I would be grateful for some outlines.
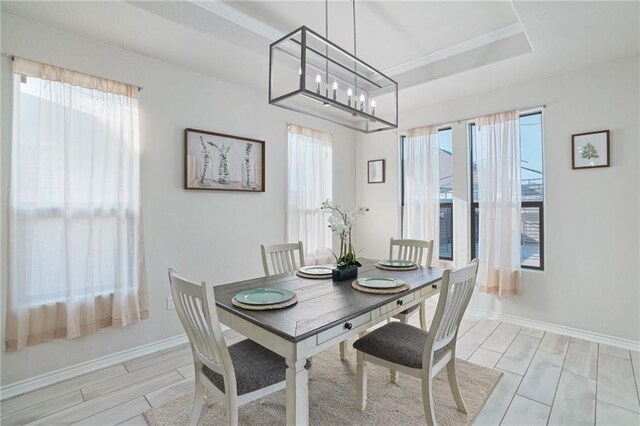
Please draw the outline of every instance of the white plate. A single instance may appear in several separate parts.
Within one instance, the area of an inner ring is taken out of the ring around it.
[[[327,275],[331,275],[332,273],[332,269],[328,267],[322,266],[307,266],[299,268],[299,272],[300,272],[307,275],[323,275],[321,276]]]
[[[417,265],[413,262],[404,260],[399,260],[390,259],[386,260],[383,260],[378,262],[380,265],[388,267],[394,267],[403,268],[416,266]]]
[[[378,289],[396,288],[406,284],[404,280],[382,277],[374,277],[370,278],[358,278],[356,281],[357,284],[363,287]]]

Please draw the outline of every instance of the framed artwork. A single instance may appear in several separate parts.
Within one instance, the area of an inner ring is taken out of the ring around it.
[[[609,159],[610,130],[605,130],[601,131],[591,132],[572,135],[572,169],[582,169],[602,167],[609,167],[610,164]]]
[[[265,141],[187,128],[185,132],[185,189],[238,191],[265,192]]]
[[[368,161],[368,184],[375,183],[385,183],[385,159],[380,159],[378,160],[372,160]]]

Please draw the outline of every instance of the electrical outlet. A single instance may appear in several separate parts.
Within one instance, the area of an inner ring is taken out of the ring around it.
[[[172,297],[167,297],[167,310],[174,310],[175,308],[174,302]]]

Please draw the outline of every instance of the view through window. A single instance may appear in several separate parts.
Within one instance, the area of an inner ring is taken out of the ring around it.
[[[521,220],[521,251],[522,267],[532,269],[544,269],[544,247],[543,216],[544,206],[543,153],[542,112],[535,112],[521,115],[519,119],[521,166],[522,213]],[[476,130],[475,124],[470,124],[469,131],[471,154],[472,219],[471,221],[472,257],[476,257],[478,250],[479,216],[478,209],[477,160],[475,156]]]

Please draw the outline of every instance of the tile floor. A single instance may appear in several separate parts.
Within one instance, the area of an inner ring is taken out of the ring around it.
[[[461,325],[457,348],[458,357],[484,366],[501,370],[504,375],[476,420],[476,425],[640,425],[640,353],[484,318],[465,317]],[[193,391],[192,358],[188,347],[184,345],[139,358],[3,401],[0,406],[2,426],[30,424],[145,425],[142,412]],[[242,337],[229,330],[227,334],[231,343]],[[428,305],[429,318],[433,316],[434,306]],[[417,326],[417,317],[411,319]],[[350,358],[356,354],[351,349]]]

